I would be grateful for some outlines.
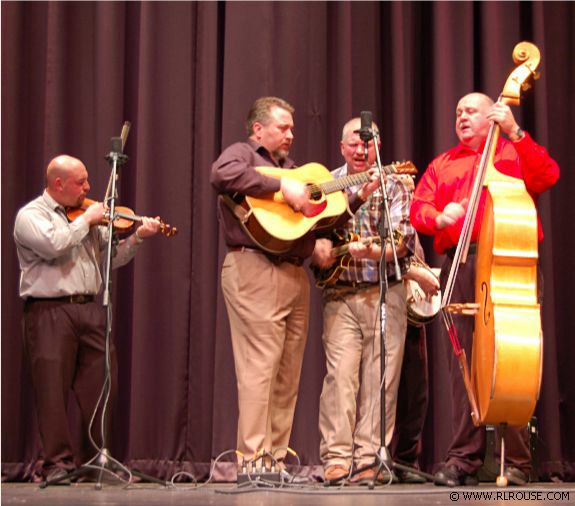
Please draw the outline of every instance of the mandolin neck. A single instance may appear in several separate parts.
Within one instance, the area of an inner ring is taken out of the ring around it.
[[[381,244],[381,239],[377,236],[369,236],[371,237],[364,238],[358,241],[354,241],[332,248],[332,255],[336,257],[343,256],[349,252],[349,247],[352,242],[358,242],[363,245],[367,245],[372,243],[375,244]]]

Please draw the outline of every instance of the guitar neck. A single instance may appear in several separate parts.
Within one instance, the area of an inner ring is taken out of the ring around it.
[[[319,190],[326,194],[328,194],[343,190],[347,188],[368,182],[370,178],[369,173],[367,171],[359,173],[345,176],[313,186],[317,186]],[[394,164],[382,166],[384,174],[396,174],[397,172]]]
[[[366,172],[346,176],[318,185],[323,193],[328,194],[343,190],[343,189],[357,185],[365,183],[369,180],[369,174]]]

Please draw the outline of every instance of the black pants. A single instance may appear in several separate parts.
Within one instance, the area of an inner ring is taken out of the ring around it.
[[[417,460],[421,451],[421,437],[426,415],[428,403],[428,368],[425,327],[416,327],[408,324],[404,352],[398,396],[395,430],[390,447],[393,460],[414,467],[418,467]]]
[[[68,470],[97,453],[88,441],[88,426],[105,380],[105,310],[99,303],[74,304],[61,301],[42,300],[25,304],[24,317],[24,344],[30,364],[39,427],[44,453],[44,470],[58,466]],[[67,411],[70,390],[74,393],[81,412],[83,442],[79,455],[74,455]],[[115,348],[111,342],[110,354],[112,383],[109,410],[115,397],[117,368]],[[93,435],[97,444],[102,444],[100,437],[101,417],[101,412],[95,420]]]

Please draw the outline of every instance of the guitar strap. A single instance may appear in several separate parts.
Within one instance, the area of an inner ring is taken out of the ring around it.
[[[225,204],[227,205],[242,224],[245,224],[248,220],[252,213],[251,209],[250,211],[246,210],[242,205],[237,203],[227,194],[223,194],[222,197]]]

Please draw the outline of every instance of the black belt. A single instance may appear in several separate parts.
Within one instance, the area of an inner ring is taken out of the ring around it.
[[[446,250],[445,249],[445,254],[451,259],[453,260],[455,255],[456,249],[458,248],[454,247],[453,247]],[[476,254],[477,248],[477,244],[475,243],[471,243],[468,250],[468,254]]]
[[[365,289],[373,287],[379,287],[379,282],[365,282],[351,281],[339,280],[332,286],[337,287],[349,288],[360,289]],[[388,286],[396,285],[398,282],[395,277],[391,278],[388,278]]]
[[[258,249],[242,246],[238,247],[234,246],[231,246],[227,249],[232,252],[248,252],[255,253],[263,255],[269,259],[273,264],[278,265],[285,262],[290,263],[297,266],[302,266],[304,261],[303,259],[297,256],[289,255],[275,255]]]
[[[26,303],[41,302],[59,302],[77,304],[84,304],[89,303],[94,301],[95,296],[90,294],[75,294],[71,295],[57,297],[44,298],[34,297],[26,297]]]

